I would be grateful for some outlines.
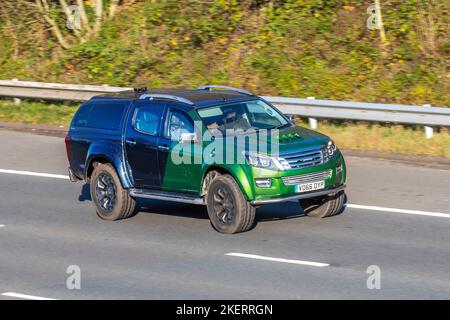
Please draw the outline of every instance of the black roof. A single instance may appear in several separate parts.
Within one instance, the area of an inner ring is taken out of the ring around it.
[[[117,99],[124,99],[135,100],[140,98],[144,94],[163,94],[177,96],[189,100],[194,104],[190,107],[202,107],[215,105],[230,102],[238,102],[247,100],[258,97],[254,95],[247,94],[231,90],[216,90],[194,89],[183,89],[169,88],[167,89],[150,89],[143,91],[129,90],[116,93],[111,93],[99,95],[92,98],[93,99],[106,99],[110,98]]]

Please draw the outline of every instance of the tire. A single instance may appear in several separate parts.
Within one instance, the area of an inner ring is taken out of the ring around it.
[[[323,218],[333,216],[342,212],[344,207],[346,197],[344,191],[340,191],[340,192],[334,195],[330,196],[325,196],[314,198],[298,200],[301,206],[306,214],[311,217]]]
[[[214,178],[209,186],[207,194],[207,210],[212,225],[214,229],[221,233],[230,234],[243,232],[249,230],[253,226],[255,219],[255,213],[256,209],[247,201],[240,188],[232,176],[226,174],[224,175],[219,175]]]
[[[113,221],[128,218],[134,215],[136,202],[134,198],[130,197],[128,191],[122,187],[120,180],[114,168],[111,164],[100,164],[95,167],[91,178],[90,191],[92,200],[95,205],[97,214],[101,219]]]

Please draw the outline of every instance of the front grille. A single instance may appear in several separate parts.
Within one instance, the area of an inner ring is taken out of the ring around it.
[[[331,177],[332,173],[331,169],[322,171],[306,174],[292,176],[282,177],[282,182],[283,180],[284,185],[288,186],[291,185],[296,185],[310,182],[314,182],[318,181],[325,180]]]
[[[317,165],[323,163],[323,155],[322,146],[307,148],[300,150],[280,153],[280,157],[286,160],[290,164],[291,169],[295,169],[309,167]]]

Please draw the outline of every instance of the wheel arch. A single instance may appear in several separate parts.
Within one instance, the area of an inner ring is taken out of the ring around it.
[[[96,163],[103,164],[111,164],[117,172],[117,169],[111,159],[104,155],[95,155],[90,158],[87,163],[85,169],[85,176],[87,181],[90,181],[90,179],[93,173],[95,166]]]
[[[240,188],[244,196],[248,200],[253,200],[254,196],[253,188],[252,188],[248,177],[244,170],[239,166],[237,166],[232,170],[228,168],[218,165],[213,165],[204,169],[201,182],[200,191],[201,195],[206,194],[208,186],[204,184],[212,182],[206,179],[208,174],[215,171],[221,174],[227,174],[231,175],[236,182]]]
[[[123,188],[128,188],[132,187],[132,183],[127,172],[125,164],[125,160],[120,148],[116,144],[115,146],[107,145],[97,144],[95,145],[91,145],[90,149],[89,149],[85,164],[85,181],[89,182],[96,162],[105,163],[111,164],[114,168],[121,182]]]

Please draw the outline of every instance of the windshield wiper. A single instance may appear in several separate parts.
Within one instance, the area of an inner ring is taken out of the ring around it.
[[[276,126],[272,128],[271,129],[271,130],[276,129],[281,129],[288,126],[291,126],[291,123],[287,122],[287,123],[277,126]]]

